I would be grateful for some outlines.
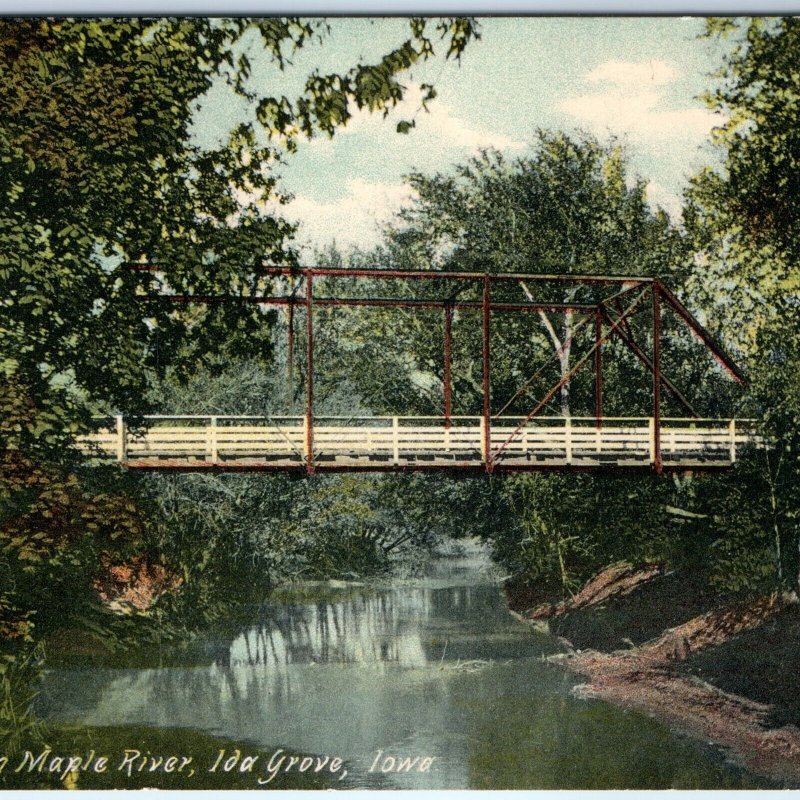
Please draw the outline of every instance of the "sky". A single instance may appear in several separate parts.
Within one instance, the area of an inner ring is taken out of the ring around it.
[[[705,22],[699,17],[593,18],[496,17],[480,19],[481,40],[469,43],[460,63],[439,56],[402,77],[407,97],[387,118],[361,111],[331,139],[323,136],[303,142],[280,169],[282,189],[295,197],[280,213],[300,224],[298,240],[308,254],[334,240],[340,248],[369,248],[380,242],[381,230],[413,196],[402,176],[415,171],[430,173],[450,170],[485,147],[494,147],[512,157],[528,153],[538,128],[589,132],[604,141],[615,135],[623,140],[633,172],[648,181],[648,199],[678,219],[681,194],[692,174],[716,158],[708,134],[723,118],[706,108],[698,96],[712,84],[711,73],[721,65],[721,44],[700,38]],[[323,42],[299,50],[290,69],[280,73],[253,42],[248,54],[253,64],[252,85],[260,91],[293,96],[311,70],[344,71],[362,59],[376,60],[408,36],[407,19],[330,19],[331,33]],[[211,91],[197,118],[196,133],[201,142],[210,144],[249,111],[221,85]],[[438,94],[427,112],[420,110],[420,84],[433,82]],[[417,125],[406,135],[396,133],[397,121],[414,117]]]

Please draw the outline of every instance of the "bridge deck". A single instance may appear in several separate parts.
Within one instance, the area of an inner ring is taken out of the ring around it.
[[[500,471],[650,469],[655,463],[657,445],[664,469],[699,470],[731,467],[743,447],[757,442],[751,425],[744,421],[700,419],[662,419],[658,446],[653,418],[590,418],[539,417],[522,426],[522,419],[506,417],[492,419],[490,426],[490,452],[486,452],[482,417],[452,417],[448,427],[442,417],[418,417],[316,418],[310,433],[303,417],[148,417],[139,428],[129,428],[121,418],[78,441],[81,449],[99,459],[114,459],[129,468],[154,470],[213,471],[320,471],[447,470],[482,470],[488,467]]]

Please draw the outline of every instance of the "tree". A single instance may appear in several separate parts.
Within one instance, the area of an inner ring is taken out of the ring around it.
[[[250,64],[241,39],[252,30],[279,67],[285,67],[293,50],[326,37],[327,23],[297,19],[4,20],[0,25],[2,204],[0,215],[0,284],[4,321],[0,341],[4,380],[26,386],[50,411],[39,415],[26,447],[55,441],[74,426],[76,411],[114,407],[132,413],[147,409],[142,400],[149,374],[160,374],[180,353],[185,372],[217,351],[221,338],[232,353],[268,347],[267,319],[257,311],[232,304],[182,309],[133,301],[133,294],[153,285],[151,274],[125,271],[125,262],[149,261],[165,266],[171,289],[178,294],[253,293],[261,284],[252,267],[262,259],[292,262],[291,226],[261,209],[267,200],[281,201],[275,167],[300,136],[331,135],[347,121],[355,107],[385,112],[403,97],[402,73],[415,63],[433,56],[432,29],[444,39],[447,57],[458,57],[477,30],[469,19],[410,20],[409,38],[374,64],[360,63],[340,75],[310,74],[301,95],[293,100],[249,85]],[[189,133],[196,108],[210,87],[221,80],[251,103],[258,121],[238,125],[222,146],[206,152],[193,143]]]
[[[531,154],[512,160],[489,150],[446,173],[410,175],[409,181],[418,196],[390,232],[382,250],[359,259],[404,268],[526,273],[670,275],[685,257],[682,239],[663,212],[653,213],[647,205],[644,180],[630,180],[622,151],[616,144],[603,145],[594,139],[540,132]],[[353,338],[363,343],[350,354],[342,373],[358,376],[361,395],[379,409],[439,415],[443,372],[441,312],[392,310],[350,313],[342,323],[354,331]],[[593,328],[585,326],[579,334],[572,311],[558,315],[541,312],[536,319],[526,315],[492,315],[492,370],[493,412],[499,411],[550,355],[558,355],[555,365],[508,406],[508,413],[527,414],[536,391],[543,391],[570,371],[575,347],[593,342]],[[454,322],[453,391],[455,413],[474,414],[481,406],[480,325],[477,313],[456,309]],[[597,299],[594,287],[572,288],[565,299],[559,286],[522,283],[494,288],[494,299],[519,302],[531,298],[533,289],[539,302],[589,302]],[[588,378],[580,372],[561,387],[560,413],[592,413]],[[399,292],[418,297],[438,289],[417,283],[399,287]],[[458,299],[480,300],[479,288],[460,285]],[[578,399],[570,397],[570,386],[579,388]],[[627,367],[642,374],[642,367],[631,362]],[[369,372],[359,371],[358,364],[370,364]],[[369,287],[380,296],[387,287]]]
[[[71,446],[75,434],[90,427],[92,414],[118,411],[138,415],[153,407],[152,385],[168,374],[184,380],[201,367],[213,373],[242,353],[265,362],[271,354],[271,317],[252,305],[232,303],[178,307],[137,297],[157,290],[162,281],[176,294],[248,296],[262,289],[265,282],[255,268],[263,260],[293,263],[292,226],[265,209],[284,200],[276,171],[301,136],[333,135],[358,108],[385,113],[403,97],[402,77],[408,68],[435,55],[433,36],[441,38],[446,58],[458,58],[478,30],[469,18],[409,19],[408,37],[374,63],[361,62],[338,74],[311,73],[297,98],[284,97],[277,87],[252,86],[245,36],[252,35],[282,70],[297,48],[326,41],[328,23],[297,18],[233,19],[0,19],[0,411],[0,554],[6,579],[0,589],[1,628],[14,637],[6,645],[30,644],[54,623],[65,625],[64,610],[77,615],[98,602],[92,587],[101,548],[121,557],[132,548],[151,548],[159,559],[177,556],[161,549],[160,526],[142,486],[115,471],[80,471],[81,458]],[[193,141],[190,128],[209,88],[222,82],[250,105],[254,119],[237,125],[219,146],[204,150]],[[272,507],[262,492],[250,501],[255,514]],[[158,264],[162,273],[129,270],[127,265]],[[13,651],[0,657],[0,678],[13,655]],[[264,564],[275,554],[264,547],[256,553]],[[229,556],[232,548],[220,537],[218,551]],[[436,93],[426,86],[426,101]]]
[[[800,371],[800,248],[800,208],[796,203],[800,162],[800,137],[796,123],[800,91],[800,22],[795,18],[710,20],[707,34],[730,42],[728,56],[705,100],[728,120],[717,132],[716,140],[722,156],[721,168],[706,168],[693,181],[687,197],[686,221],[696,249],[695,268],[688,287],[696,301],[705,309],[710,319],[723,316],[747,362],[752,387],[741,413],[758,417],[770,448],[755,452],[736,490],[751,510],[747,521],[732,507],[718,513],[720,526],[735,533],[725,547],[741,555],[737,566],[728,567],[746,585],[748,572],[757,583],[760,570],[747,561],[757,549],[768,554],[766,567],[776,585],[800,585],[800,497],[796,491],[800,474]]]

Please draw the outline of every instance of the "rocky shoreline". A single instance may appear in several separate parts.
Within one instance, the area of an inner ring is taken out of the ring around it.
[[[800,657],[800,606],[794,594],[777,594],[747,602],[735,602],[710,595],[702,582],[668,572],[655,563],[639,567],[617,563],[593,578],[571,600],[558,602],[514,586],[505,587],[510,609],[518,617],[561,638],[568,651],[550,658],[586,680],[574,688],[577,696],[602,699],[652,716],[677,731],[720,746],[733,761],[783,787],[800,787],[800,707],[795,699],[797,668]]]

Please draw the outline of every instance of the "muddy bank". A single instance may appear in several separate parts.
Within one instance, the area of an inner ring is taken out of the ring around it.
[[[576,596],[564,602],[513,586],[507,588],[510,609],[532,624],[562,638],[571,651],[553,658],[587,681],[575,689],[580,696],[600,698],[651,715],[675,730],[721,746],[730,757],[754,772],[786,786],[800,786],[800,703],[795,686],[800,663],[800,608],[795,595],[780,594],[745,603],[711,594],[700,577],[667,573],[661,565],[653,564],[638,568],[618,563],[591,579]]]

